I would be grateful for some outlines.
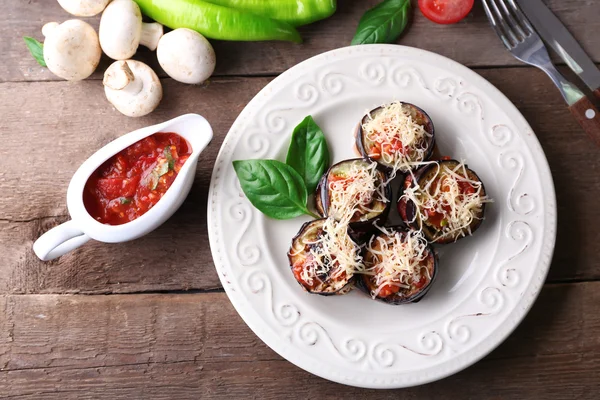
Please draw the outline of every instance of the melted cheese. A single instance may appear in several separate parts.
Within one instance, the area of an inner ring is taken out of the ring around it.
[[[437,239],[458,234],[457,237],[471,234],[471,225],[481,212],[484,204],[492,201],[483,193],[483,186],[480,181],[469,179],[466,166],[463,161],[451,169],[446,165],[437,163],[437,170],[430,180],[424,183],[422,188],[413,177],[413,185],[405,190],[402,197],[413,202],[417,208],[415,217],[419,220],[422,228],[422,223],[428,219],[428,211],[434,211],[443,215],[443,225],[439,234],[433,239]],[[460,186],[462,182],[470,184],[475,189],[474,193],[462,193]]]
[[[365,169],[364,164],[355,161],[351,166],[350,170],[346,172],[341,179],[328,179],[329,199],[329,214],[338,220],[342,224],[349,224],[352,218],[358,213],[361,215],[361,220],[365,220],[369,219],[369,213],[375,213],[380,212],[384,209],[376,209],[371,206],[389,202],[385,195],[385,183],[380,178],[380,174],[377,168],[377,162],[370,163]]]
[[[432,135],[425,130],[424,126],[414,120],[408,107],[399,102],[394,102],[380,109],[374,116],[368,115],[368,121],[362,125],[367,140],[371,143],[375,143],[378,145],[371,149],[366,149],[371,158],[380,160],[392,168],[391,179],[395,176],[397,171],[406,172],[426,159],[428,142]]]
[[[431,279],[426,263],[429,253],[426,241],[421,232],[412,231],[405,234],[381,229],[386,234],[373,237],[366,247],[367,251],[375,257],[366,273],[374,275],[375,288],[371,293],[373,298],[377,297],[382,289],[386,286],[396,286],[402,289],[410,289],[412,283],[419,282],[424,274]]]
[[[327,218],[321,227],[323,231],[314,241],[300,243],[300,247],[293,250],[298,254],[304,250],[305,245],[309,245],[309,250],[307,256],[308,261],[304,265],[301,275],[302,279],[312,286],[314,279],[325,281],[320,277],[330,277],[335,281],[341,278],[344,272],[348,280],[355,273],[364,270],[359,250],[348,234],[348,228],[347,224],[339,223],[332,218]]]

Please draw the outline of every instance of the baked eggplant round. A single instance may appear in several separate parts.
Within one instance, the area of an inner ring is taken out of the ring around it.
[[[366,271],[360,276],[358,285],[374,299],[395,305],[417,302],[428,292],[437,274],[438,264],[437,257],[433,249],[419,232],[412,231],[404,232],[391,230],[372,237],[365,247],[363,260]]]
[[[363,270],[362,259],[360,248],[352,239],[348,231],[348,227],[330,218],[325,218],[308,222],[304,224],[297,235],[293,238],[291,247],[288,253],[289,263],[294,276],[300,285],[307,291],[314,294],[327,295],[344,294],[352,289],[355,278],[355,271]]]
[[[425,161],[430,157],[435,146],[435,135],[433,122],[426,112],[414,105],[409,103],[394,102],[374,109],[365,115],[358,124],[355,134],[356,147],[362,156],[378,163],[388,170],[406,172],[417,163]]]
[[[317,187],[315,197],[317,212],[324,217],[331,217],[338,221],[351,224],[354,228],[358,228],[362,225],[367,225],[386,217],[391,200],[391,189],[384,171],[380,169],[376,163],[363,159],[352,159],[340,162],[330,167],[321,179]]]
[[[455,160],[443,160],[427,164],[405,178],[403,193],[400,197],[397,204],[399,214],[406,225],[413,229],[421,231],[428,241],[434,243],[449,243],[471,235],[478,229],[484,218],[486,203],[491,202],[486,194],[484,185],[475,172],[468,168],[466,164]]]

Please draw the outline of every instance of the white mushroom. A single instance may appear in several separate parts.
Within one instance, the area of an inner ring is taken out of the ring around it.
[[[157,51],[157,57],[161,66],[170,77],[180,82],[191,84],[198,84],[204,81],[210,77],[214,70],[216,62],[215,53],[212,46],[206,38],[197,32],[186,28],[180,28],[166,34],[159,40]]]
[[[128,59],[136,53],[137,49],[140,44],[152,50],[156,49],[158,41],[163,34],[163,26],[158,23],[142,23],[142,15],[139,6],[132,0],[113,0],[106,8],[102,15],[99,28],[99,35],[101,48],[109,57],[118,60],[123,60]]]
[[[103,11],[106,7],[110,0],[57,0],[62,8],[69,13],[76,16],[87,17],[94,16],[98,14]]]
[[[141,62],[133,60],[121,60],[113,63],[106,71],[104,75],[103,84],[105,88],[105,94],[109,102],[119,111],[126,116],[135,117],[143,116],[153,111],[158,105],[162,98],[162,87],[158,77],[150,67]]]
[[[61,24],[54,22],[48,23],[42,28],[42,32],[45,37],[44,48],[44,59],[50,71],[61,78],[68,80],[81,80],[90,76],[98,66],[102,52],[99,43],[98,36],[93,28],[87,23],[80,20],[68,20]]]

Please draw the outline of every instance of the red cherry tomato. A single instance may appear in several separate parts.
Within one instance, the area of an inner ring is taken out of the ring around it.
[[[379,292],[378,296],[382,298],[385,298],[399,292],[400,289],[399,286],[387,284],[384,284],[384,285]]]
[[[428,19],[439,24],[452,24],[461,20],[467,16],[471,10],[474,4],[474,0],[419,0],[418,4],[421,11]]]

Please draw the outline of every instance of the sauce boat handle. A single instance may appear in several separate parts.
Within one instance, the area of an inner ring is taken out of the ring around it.
[[[59,257],[79,247],[89,241],[90,237],[80,230],[75,222],[71,220],[51,229],[36,240],[33,246],[34,253],[43,261],[48,261]]]

